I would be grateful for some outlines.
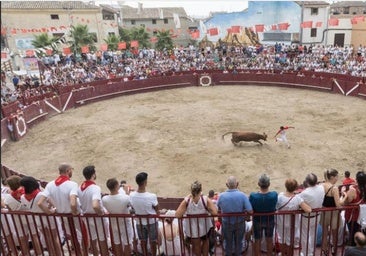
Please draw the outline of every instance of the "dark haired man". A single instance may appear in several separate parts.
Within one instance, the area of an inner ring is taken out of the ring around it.
[[[320,219],[319,214],[315,213],[303,213],[301,223],[301,256],[310,256],[314,255],[315,247],[316,230]],[[323,186],[318,184],[318,180],[316,174],[311,173],[306,176],[305,181],[306,189],[302,191],[299,195],[312,209],[321,208],[322,206],[325,193]]]
[[[354,236],[354,241],[356,245],[357,246],[351,247],[346,247],[344,256],[361,256],[366,255],[366,235],[361,232],[356,232]]]
[[[136,182],[138,186],[138,189],[130,194],[131,203],[136,215],[153,215],[158,214],[158,202],[156,194],[150,193],[146,191],[147,181],[148,174],[145,172],[141,172],[136,175]],[[156,252],[158,240],[158,219],[148,218],[138,218],[136,226],[138,236],[141,244],[143,255],[148,255],[147,242],[149,239],[150,243],[150,250],[153,256],[156,256]]]
[[[85,181],[81,185],[78,190],[78,196],[80,201],[81,207],[83,214],[97,214],[101,216],[104,214],[104,211],[101,199],[101,188],[95,184],[96,176],[96,171],[94,166],[90,165],[91,166],[86,166],[83,170],[83,174]],[[87,218],[89,229],[89,233],[91,237],[91,245],[94,256],[99,256],[99,251],[97,245],[99,239],[99,247],[101,255],[109,255],[106,234],[108,234],[108,230],[105,230],[105,219],[101,217],[89,217]]]
[[[354,184],[357,182],[352,178],[350,177],[350,173],[349,171],[345,171],[344,176],[345,174],[345,177],[343,181],[342,182],[343,185],[347,185]]]

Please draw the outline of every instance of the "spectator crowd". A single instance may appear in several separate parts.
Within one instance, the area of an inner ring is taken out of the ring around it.
[[[338,170],[329,169],[324,172],[324,180],[320,182],[314,173],[307,174],[301,186],[294,178],[285,179],[283,192],[271,191],[270,186],[270,177],[266,174],[259,175],[258,184],[259,190],[252,192],[248,195],[239,189],[239,180],[231,175],[226,181],[227,190],[217,194],[212,189],[207,196],[203,192],[202,184],[198,181],[193,182],[188,195],[184,197],[176,210],[159,209],[159,202],[156,194],[148,192],[148,173],[142,171],[135,176],[136,188],[123,181],[119,182],[116,178],[110,178],[105,181],[109,193],[104,193],[96,183],[97,173],[95,166],[87,166],[81,171],[85,179],[80,185],[71,180],[74,170],[71,164],[64,163],[59,165],[59,176],[42,188],[37,180],[30,176],[11,175],[4,182],[1,200],[2,212],[16,212],[21,211],[35,213],[36,217],[29,215],[4,220],[2,215],[2,224],[12,221],[19,239],[14,248],[9,248],[9,255],[18,255],[18,251],[29,252],[29,240],[35,255],[42,255],[46,247],[49,255],[62,255],[62,249],[72,235],[71,226],[76,230],[76,247],[80,247],[80,255],[130,255],[134,253],[141,255],[183,255],[182,244],[191,250],[192,255],[214,255],[217,243],[221,243],[225,255],[241,255],[252,243],[252,255],[259,256],[264,252],[268,255],[272,255],[273,251],[286,255],[293,255],[297,245],[302,256],[314,255],[317,243],[323,255],[340,255],[337,246],[346,242],[349,246],[344,251],[344,256],[365,255],[366,249],[365,229],[360,221],[366,214],[361,208],[340,208],[349,205],[357,206],[366,204],[366,174],[363,170],[357,172],[354,179],[350,177],[350,171],[345,171],[345,179],[340,183]],[[15,240],[14,233],[3,227],[2,231],[8,244]],[[86,216],[84,223],[79,216]],[[85,225],[89,235],[85,236]],[[321,240],[318,244],[318,233]]]
[[[156,76],[168,76],[185,72],[203,70],[220,70],[224,72],[237,72],[241,70],[278,70],[299,72],[303,71],[326,72],[362,77],[366,77],[366,46],[361,45],[357,47],[349,46],[344,47],[316,45],[305,46],[277,44],[273,46],[226,46],[198,48],[191,45],[187,47],[177,47],[169,51],[158,51],[154,49],[141,49],[137,52],[121,51],[90,52],[82,55],[81,59],[76,60],[73,55],[61,56],[57,54],[50,56],[44,56],[39,60],[40,77],[33,75],[18,76],[2,71],[1,88],[1,104],[5,105],[18,99],[51,93],[57,94],[57,87],[86,83],[99,80],[111,79],[120,77],[126,80],[134,80],[145,79]],[[14,86],[14,91],[6,86],[7,75]]]

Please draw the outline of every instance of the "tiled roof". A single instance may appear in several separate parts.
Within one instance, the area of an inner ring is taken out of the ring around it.
[[[366,9],[366,5],[365,1],[340,1],[342,2],[338,2],[331,4],[331,7],[365,7]]]
[[[296,1],[297,4],[301,6],[301,5],[306,6],[328,6],[329,4],[328,2],[324,1]]]
[[[1,8],[4,9],[62,9],[66,8],[75,9],[99,9],[101,8],[93,4],[88,4],[81,1],[1,1]]]
[[[177,13],[180,17],[187,17],[187,15],[183,7],[162,8],[142,8],[140,13],[138,15],[138,8],[129,8],[125,6],[123,6],[122,13],[123,19],[137,19],[135,20],[142,19],[150,19],[154,18],[159,19],[160,17],[160,10],[162,10],[164,18],[171,18],[173,17],[173,13]]]

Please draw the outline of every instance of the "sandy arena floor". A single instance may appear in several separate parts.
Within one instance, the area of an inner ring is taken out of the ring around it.
[[[22,140],[16,143],[8,143],[2,150],[1,162],[14,170],[48,181],[58,176],[57,167],[60,162],[69,162],[75,166],[73,178],[77,183],[82,181],[82,167],[91,164],[96,166],[98,183],[104,192],[108,192],[105,183],[108,178],[115,177],[119,180],[125,179],[135,187],[134,176],[141,171],[147,171],[149,175],[148,190],[161,196],[180,197],[188,194],[190,185],[194,180],[202,181],[204,193],[211,189],[224,192],[226,178],[230,175],[237,176],[241,190],[247,193],[257,190],[257,180],[261,173],[269,174],[272,182],[271,188],[278,191],[284,191],[284,182],[287,177],[294,177],[301,183],[307,173],[314,172],[322,181],[325,168],[335,168],[343,175],[344,170],[350,170],[353,177],[358,169],[366,169],[366,100],[334,94],[306,90],[270,87],[248,86],[216,86],[214,87],[194,87],[125,96],[91,104],[75,109],[70,110],[32,128]],[[221,137],[225,132],[244,130],[260,133],[266,132],[270,137],[263,146],[253,142],[245,143],[238,147],[232,146],[230,134],[222,141]],[[296,126],[286,134],[292,146],[289,150],[285,145],[275,141],[273,137],[281,125]]]

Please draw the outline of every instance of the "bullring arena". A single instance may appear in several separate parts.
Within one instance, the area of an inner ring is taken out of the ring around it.
[[[83,179],[81,171],[84,166],[91,164],[96,166],[98,183],[106,193],[105,181],[113,176],[119,180],[126,179],[133,187],[135,175],[141,171],[149,172],[148,191],[155,193],[160,197],[182,197],[188,194],[190,185],[195,180],[202,182],[205,195],[211,189],[224,192],[226,178],[232,174],[239,179],[239,188],[247,194],[258,190],[257,183],[260,173],[267,173],[271,178],[271,190],[284,191],[283,181],[291,176],[301,183],[307,173],[313,172],[322,180],[322,173],[327,168],[335,168],[341,173],[348,169],[354,175],[357,170],[366,169],[366,125],[365,84],[358,78],[332,74],[305,72],[300,75],[295,73],[266,73],[262,71],[247,71],[236,74],[208,73],[189,73],[138,81],[125,81],[117,79],[61,88],[59,96],[38,100],[18,113],[21,121],[15,122],[17,142],[10,142],[10,136],[2,119],[2,139],[7,139],[2,149],[2,178],[12,172],[8,169],[33,176],[43,181],[49,181],[57,177],[57,167],[60,162],[69,162],[75,167],[73,179],[80,184]],[[268,134],[263,146],[253,142],[243,142],[238,146],[232,145],[229,134],[223,142],[221,137],[225,132],[241,130]],[[274,136],[282,124],[296,127],[288,131],[288,138],[291,145],[289,150],[285,145],[275,141]],[[14,112],[11,105],[4,111]]]

